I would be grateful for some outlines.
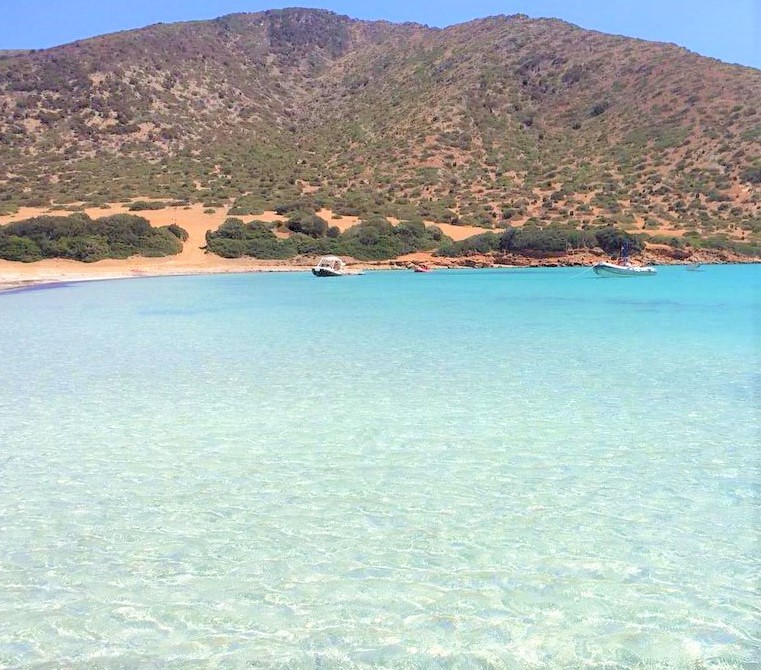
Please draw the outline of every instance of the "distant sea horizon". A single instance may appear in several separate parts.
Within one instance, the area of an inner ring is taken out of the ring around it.
[[[653,278],[601,279],[584,267],[378,272],[324,280],[299,272],[202,275],[65,283],[52,289],[0,292],[0,531],[0,668],[374,668],[757,668],[761,663],[758,598],[761,388],[761,267],[752,265],[707,265],[702,273],[664,265]]]

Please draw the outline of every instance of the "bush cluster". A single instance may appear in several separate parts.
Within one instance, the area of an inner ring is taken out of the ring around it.
[[[266,223],[258,221],[244,223],[240,218],[230,217],[215,231],[210,231],[206,233],[207,250],[225,258],[236,258],[244,256],[266,259],[281,259],[288,258],[294,255],[290,244],[284,244],[275,235]]]
[[[168,206],[168,203],[161,201],[147,201],[140,200],[129,203],[128,210],[131,211],[161,210]]]
[[[522,253],[529,252],[549,253],[566,251],[576,249],[599,247],[608,253],[618,253],[624,248],[631,253],[641,251],[643,247],[642,239],[612,226],[608,226],[594,230],[581,230],[568,225],[554,224],[543,228],[536,225],[528,224],[522,227],[509,227],[500,235],[490,232],[485,233],[460,241],[441,245],[436,253],[441,256],[454,257],[488,253],[497,251]]]
[[[154,229],[144,217],[127,214],[118,214],[93,220],[84,213],[74,213],[67,217],[51,216],[41,216],[9,224],[0,228],[0,259],[31,262],[48,258],[64,258],[87,262],[92,262],[108,258],[125,258],[135,255],[155,257],[171,255],[181,252],[183,240],[187,238],[187,232],[176,224]]]
[[[695,249],[708,249],[724,251],[728,251],[750,256],[761,257],[761,244],[751,241],[744,241],[732,239],[723,234],[717,234],[702,238],[698,232],[689,232],[685,234],[685,238]]]
[[[446,239],[437,227],[428,228],[420,221],[404,221],[395,227],[383,217],[377,216],[361,222],[342,233],[335,227],[329,227],[326,221],[315,215],[296,212],[285,225],[292,233],[288,239],[278,239],[268,224],[258,221],[246,223],[236,218],[229,218],[215,231],[209,231],[206,237],[208,251],[224,257],[236,257],[247,256],[263,259],[282,259],[300,255],[324,255],[331,254],[351,256],[359,260],[384,260],[417,251],[433,249]]]

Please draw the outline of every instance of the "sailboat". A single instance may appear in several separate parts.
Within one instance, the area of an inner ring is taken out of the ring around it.
[[[656,274],[656,269],[651,266],[642,266],[632,265],[629,258],[628,249],[627,245],[623,245],[621,251],[618,263],[604,262],[596,263],[593,267],[594,272],[599,276],[606,277],[633,277],[652,276]]]

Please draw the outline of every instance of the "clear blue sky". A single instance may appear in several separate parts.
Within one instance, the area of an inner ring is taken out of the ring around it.
[[[154,23],[213,18],[235,12],[252,12],[291,6],[319,7],[360,19],[383,19],[395,22],[411,21],[441,27],[498,14],[524,13],[532,17],[556,17],[593,30],[664,42],[672,42],[704,55],[761,69],[761,0],[371,0],[315,0],[300,2],[280,2],[274,0],[99,0],[2,0],[0,7],[0,49],[44,48],[101,34],[145,26]]]

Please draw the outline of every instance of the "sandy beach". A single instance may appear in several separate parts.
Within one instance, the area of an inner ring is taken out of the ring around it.
[[[188,231],[188,238],[180,254],[159,258],[133,257],[126,259],[108,259],[91,263],[62,259],[47,259],[31,263],[0,260],[0,291],[45,283],[111,279],[132,277],[221,273],[299,271],[307,271],[316,262],[314,258],[279,260],[262,260],[249,258],[229,259],[206,253],[203,249],[206,243],[205,232],[217,229],[228,217],[227,208],[221,208],[212,213],[204,213],[205,206],[197,204],[189,206],[130,212],[125,204],[105,208],[88,208],[83,211],[93,219],[120,213],[130,213],[145,217],[154,227],[175,223]],[[421,252],[386,263],[349,263],[352,270],[391,268],[410,262],[430,262],[430,254]],[[62,211],[52,212],[45,208],[21,208],[17,214],[0,217],[0,225],[43,215],[67,216],[70,212]],[[426,222],[440,227],[445,234],[457,241],[484,232],[482,228]],[[317,213],[332,226],[338,226],[342,232],[358,222],[358,217],[336,216],[328,209]],[[267,222],[284,221],[286,218],[271,211],[259,215],[239,217],[247,221],[255,219]],[[394,225],[399,221],[389,219]]]

